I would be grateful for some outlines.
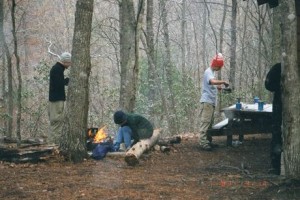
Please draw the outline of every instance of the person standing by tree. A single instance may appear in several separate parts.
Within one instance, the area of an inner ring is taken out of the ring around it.
[[[66,100],[65,87],[66,86],[67,86],[69,82],[69,78],[64,78],[64,72],[66,68],[67,70],[70,65],[71,67],[71,54],[67,52],[61,53],[60,60],[51,68],[50,73],[49,96],[49,108],[48,112],[50,123],[50,125],[49,142],[53,143],[58,144],[58,140],[63,129],[64,117],[64,101]]]
[[[120,127],[117,133],[117,135],[114,143],[114,147],[115,151],[119,151],[120,145],[123,141],[125,144],[125,148],[128,149],[136,143],[140,141],[142,139],[150,138],[153,134],[153,127],[149,120],[142,116],[137,114],[125,113],[120,110],[115,112],[113,118],[116,125],[117,123]]]
[[[273,65],[267,74],[265,81],[265,87],[268,91],[273,92],[274,96],[273,97],[273,107],[272,113],[273,111],[272,120],[272,130],[271,151],[271,168],[270,172],[276,174],[276,175],[280,175],[281,162],[282,142],[282,132],[281,128],[282,122],[282,109],[281,88],[281,63],[276,63],[278,64]]]
[[[200,148],[203,150],[207,151],[211,151],[213,146],[207,137],[207,132],[208,128],[212,126],[214,119],[214,114],[217,97],[217,90],[221,90],[221,85],[225,85],[227,88],[229,85],[229,83],[223,80],[217,80],[215,77],[215,72],[221,70],[224,64],[224,60],[222,54],[218,53],[219,54],[215,55],[211,62],[211,66],[205,70],[203,79],[202,88],[202,92],[200,100],[200,135],[199,140]]]

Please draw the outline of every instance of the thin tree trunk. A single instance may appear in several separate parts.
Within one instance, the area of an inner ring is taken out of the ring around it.
[[[13,0],[12,3],[11,17],[12,19],[12,29],[14,45],[14,53],[16,60],[16,65],[18,80],[17,102],[17,126],[16,133],[18,141],[17,143],[19,147],[21,140],[21,122],[22,104],[22,78],[20,68],[20,58],[18,54],[18,47],[16,31],[17,32],[16,28],[15,17],[16,2]]]
[[[173,92],[174,92],[173,88],[172,73],[173,75],[172,70],[171,55],[170,46],[169,33],[167,19],[166,0],[161,0],[160,2],[162,19],[163,29],[164,40],[166,57],[165,66],[166,72],[166,76],[170,98],[170,106],[167,107],[168,111],[169,111],[168,118],[169,129],[171,133],[172,134],[176,134],[178,130],[176,126],[176,116],[175,101]]]
[[[181,60],[182,75],[183,79],[182,82],[184,89],[186,86],[186,76],[187,78],[186,69],[186,0],[182,0],[182,8],[181,31],[181,52],[182,62]]]
[[[154,45],[154,41],[153,20],[153,0],[147,0],[147,5],[146,26],[146,37],[147,45],[145,46],[148,59],[148,80],[149,90],[148,94],[149,108],[149,113],[150,115],[149,120],[152,122],[156,121],[155,120],[154,114],[155,115],[154,105],[156,93],[155,88],[155,65],[154,61],[155,57],[154,53],[155,53]]]
[[[247,0],[247,5],[245,9],[244,8],[245,15],[244,13],[243,25],[244,23],[241,39],[241,57],[244,58],[245,54],[245,42],[247,30],[247,26],[244,25],[247,24],[247,21],[249,9],[249,3]],[[244,69],[244,59],[241,59],[239,74],[238,79],[238,90],[241,90],[243,86],[243,84],[246,85],[248,80],[248,72],[244,73],[246,69]],[[244,77],[243,79],[241,78]]]
[[[222,21],[220,29],[220,37],[219,52],[222,53],[223,53],[224,34],[224,30],[226,17],[227,13],[227,0],[224,0],[223,14]],[[220,93],[218,100],[217,108],[216,109],[218,112],[218,114],[221,114],[221,108],[223,107],[222,102],[222,93]],[[222,80],[222,71],[221,69],[218,73],[218,79],[221,80]]]
[[[232,88],[235,88],[235,81],[236,63],[236,41],[237,41],[236,37],[236,33],[237,29],[236,29],[237,11],[237,0],[232,0],[232,12],[231,29],[231,39],[230,56],[230,74],[229,81],[232,86]]]
[[[5,39],[3,22],[4,20],[4,0],[0,0],[0,24],[1,22],[0,29],[1,29],[0,36],[2,46],[4,50],[7,62],[7,68],[8,88],[8,93],[7,97],[8,99],[6,100],[7,104],[8,119],[7,120],[7,129],[6,136],[8,137],[12,137],[13,127],[13,90],[12,71],[12,62],[8,46]]]

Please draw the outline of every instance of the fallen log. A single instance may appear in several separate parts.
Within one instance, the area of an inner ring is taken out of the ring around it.
[[[36,162],[43,161],[45,157],[50,156],[54,150],[56,148],[53,146],[41,146],[37,148],[26,148],[28,149],[22,148],[17,149],[15,148],[10,148],[0,147],[0,160],[3,161],[19,163],[26,162]]]
[[[145,139],[140,141],[130,148],[126,153],[125,157],[125,161],[128,165],[133,166],[139,163],[139,161],[138,160],[143,153],[148,150],[153,146],[155,145],[158,140],[160,132],[160,130],[159,129],[155,129],[151,138]]]

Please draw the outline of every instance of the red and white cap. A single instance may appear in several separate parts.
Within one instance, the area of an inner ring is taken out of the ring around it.
[[[222,54],[221,53],[217,53],[219,54],[215,55],[211,62],[211,66],[214,67],[223,67],[224,63],[224,59]]]

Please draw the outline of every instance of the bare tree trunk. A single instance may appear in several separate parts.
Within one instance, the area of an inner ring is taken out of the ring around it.
[[[219,52],[223,53],[224,34],[225,20],[226,20],[227,10],[228,5],[227,4],[227,0],[224,0],[223,14],[222,21],[220,29],[220,37]],[[217,110],[219,115],[220,114],[222,113],[220,112],[223,106],[222,103],[222,94],[221,92],[218,99],[218,103],[217,105],[216,112]],[[221,69],[218,73],[218,79],[221,80],[222,80],[222,71]]]
[[[17,143],[19,147],[21,140],[21,122],[22,104],[22,78],[20,68],[20,58],[18,54],[18,50],[17,35],[16,36],[17,29],[16,31],[15,14],[16,4],[15,0],[13,0],[12,3],[11,17],[12,21],[12,29],[14,45],[14,53],[16,60],[16,65],[18,80],[17,102],[17,126],[16,133],[18,141]]]
[[[173,91],[173,85],[172,76],[173,72],[172,68],[171,57],[170,45],[169,34],[167,19],[166,0],[161,0],[160,2],[162,19],[163,29],[164,40],[166,57],[165,66],[166,72],[166,76],[170,98],[170,106],[167,107],[168,113],[168,123],[171,134],[176,134],[178,130],[176,126],[176,116],[175,101]]]
[[[202,84],[200,80],[202,76],[202,73],[203,70],[204,72],[207,67],[207,55],[206,50],[207,52],[207,47],[206,42],[207,44],[207,38],[206,36],[207,32],[206,28],[205,28],[203,32],[202,30],[202,54],[201,52],[202,56],[202,71],[201,70],[200,65],[198,69],[199,79],[199,88],[201,88],[201,84]],[[203,27],[204,27],[208,26],[207,25],[207,12],[208,14],[206,7],[204,7],[203,12]]]
[[[3,117],[7,111],[6,106],[5,100],[6,98],[6,92],[5,87],[6,89],[6,83],[5,78],[6,80],[5,72],[6,74],[5,65],[6,65],[5,54],[4,42],[5,40],[3,39],[4,35],[3,30],[4,26],[3,28],[3,0],[0,0],[0,41],[1,51],[4,52],[4,55],[2,55],[2,60],[1,58],[2,63],[1,68],[1,90],[0,103],[0,125],[5,136],[7,133],[7,124],[4,117]]]
[[[138,70],[136,58],[137,55],[136,52],[137,49],[136,44],[138,44],[136,40],[136,29],[137,23],[135,17],[134,6],[134,2],[131,0],[121,0],[119,6],[119,10],[120,32],[120,56],[121,74],[120,97],[120,108],[128,112],[133,112],[135,105],[137,82],[137,76]]]
[[[6,124],[4,118],[4,116],[6,112],[5,105],[5,100],[4,102],[5,96],[5,84],[6,86],[5,77],[5,56],[2,56],[2,63],[0,68],[1,74],[0,80],[1,82],[1,86],[0,91],[1,89],[0,96],[0,131],[5,134],[7,129]],[[4,48],[1,47],[2,53],[4,49]],[[0,28],[1,30],[1,26]]]
[[[62,149],[66,151],[66,158],[74,162],[81,162],[87,156],[86,147],[86,135],[88,114],[89,102],[89,80],[91,68],[90,49],[91,30],[92,24],[93,8],[94,0],[77,0],[75,16],[75,23],[73,40],[72,63],[70,74],[70,79],[67,103],[67,119],[65,124],[66,128],[64,135],[67,135],[62,140],[60,145]]]
[[[4,20],[4,0],[0,0],[0,24],[1,22],[0,29],[1,29],[0,36],[1,41],[0,43],[2,44],[5,54],[7,62],[7,68],[8,88],[8,99],[5,101],[7,105],[8,118],[7,121],[7,129],[6,136],[8,137],[12,137],[13,125],[13,94],[12,67],[12,62],[11,57],[8,46],[5,39],[3,22]]]
[[[231,39],[230,56],[230,74],[229,81],[232,86],[232,88],[235,88],[235,81],[236,63],[236,42],[237,40],[236,35],[237,27],[236,29],[237,11],[237,0],[232,0],[232,11],[231,28]]]
[[[296,13],[296,5],[297,3],[299,8],[299,2],[293,1],[281,1],[280,8],[282,15],[281,19],[282,21],[282,31],[283,35],[282,46],[282,57],[283,61],[282,80],[283,88],[282,92],[283,114],[283,144],[284,164],[286,177],[300,180],[300,158],[299,154],[300,150],[300,139],[299,135],[300,129],[300,117],[299,119],[300,111],[300,103],[299,99],[300,89],[300,73],[299,62],[297,52],[300,48],[297,41],[297,19],[299,23],[299,18]],[[298,14],[300,12],[298,9]],[[299,34],[298,37],[299,40]]]
[[[148,51],[145,52],[147,52],[148,60],[148,80],[149,90],[148,94],[149,108],[149,112],[150,116],[149,120],[152,122],[156,121],[155,120],[154,114],[155,115],[154,105],[156,93],[155,88],[155,70],[156,66],[154,62],[155,58],[154,40],[153,21],[153,0],[147,0],[147,5],[146,26],[146,37],[147,45],[146,47]]]
[[[181,24],[181,55],[182,59],[181,63],[183,80],[182,81],[183,87],[186,88],[186,76],[187,78],[186,69],[186,0],[182,0],[182,10],[181,17],[182,15]]]
[[[237,83],[238,90],[241,90],[243,86],[243,85],[247,84],[248,76],[248,72],[244,73],[246,69],[244,69],[244,59],[241,59],[239,74],[238,79],[238,85]],[[241,39],[241,55],[239,55],[243,58],[245,55],[245,43],[247,30],[247,26],[243,26],[243,29]],[[249,3],[247,0],[247,5],[245,9],[244,10],[244,15],[243,24],[247,24],[247,21],[249,9]],[[242,78],[243,76],[243,80]]]

